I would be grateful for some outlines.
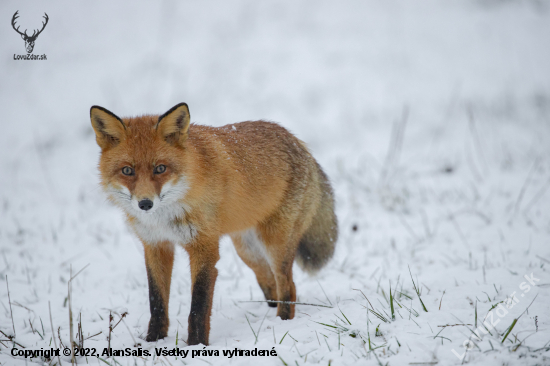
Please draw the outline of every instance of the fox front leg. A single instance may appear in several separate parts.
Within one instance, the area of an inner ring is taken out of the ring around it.
[[[215,266],[219,258],[219,238],[211,238],[209,239],[199,238],[193,244],[185,247],[190,259],[190,263],[192,286],[192,295],[191,308],[188,320],[188,345],[192,345],[201,344],[208,345],[209,341],[210,321],[212,306],[214,287],[218,272]]]
[[[166,242],[150,245],[144,243],[145,261],[148,280],[150,308],[151,316],[145,341],[152,342],[167,336],[169,321],[168,309],[172,269],[174,260],[174,249],[173,244]]]

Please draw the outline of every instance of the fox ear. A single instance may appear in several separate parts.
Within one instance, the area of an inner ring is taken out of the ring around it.
[[[173,145],[177,144],[181,144],[187,139],[190,122],[190,115],[188,107],[186,103],[180,103],[173,107],[159,118],[156,128],[165,141]]]
[[[91,106],[90,113],[91,123],[96,135],[96,140],[99,146],[103,149],[116,146],[121,140],[123,138],[126,127],[120,118],[106,109],[98,106]]]

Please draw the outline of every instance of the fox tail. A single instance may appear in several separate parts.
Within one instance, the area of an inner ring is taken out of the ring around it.
[[[320,270],[330,259],[333,255],[338,234],[338,226],[336,216],[334,210],[334,201],[333,192],[328,178],[320,166],[317,163],[317,168],[321,193],[321,200],[317,210],[309,227],[300,240],[296,255],[296,261],[301,269],[310,274],[314,274]]]

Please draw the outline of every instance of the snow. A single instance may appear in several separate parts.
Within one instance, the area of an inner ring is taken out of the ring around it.
[[[279,357],[197,357],[102,358],[110,364],[266,364],[397,365],[414,363],[491,365],[550,364],[550,210],[550,69],[550,4],[536,0],[356,1],[108,2],[18,2],[10,0],[0,3],[3,17],[0,101],[3,128],[0,137],[0,331],[0,365],[21,365],[46,361],[10,356],[14,341],[19,349],[53,348],[49,304],[57,344],[70,345],[68,280],[85,266],[72,282],[71,304],[75,335],[81,318],[86,347],[107,348],[109,311],[117,322],[125,311],[129,313],[111,334],[111,347],[174,348],[202,350],[202,346],[185,347],[190,293],[188,257],[178,249],[171,287],[169,336],[155,344],[144,342],[149,316],[147,281],[141,245],[124,224],[122,212],[108,203],[98,184],[97,165],[99,154],[89,120],[89,107],[98,104],[122,116],[163,113],[181,101],[189,104],[192,122],[217,126],[245,120],[276,120],[306,142],[331,179],[336,195],[340,234],[334,259],[315,278],[294,270],[298,301],[331,307],[298,305],[295,319],[286,322],[275,317],[276,310],[256,301],[264,298],[251,270],[239,259],[228,238],[222,239],[208,350],[275,349]],[[47,54],[47,61],[16,61],[11,54],[25,54],[24,43],[7,22],[18,9],[20,29],[38,27],[45,11],[51,20],[36,41],[34,55]],[[495,328],[474,338],[476,326],[493,321]],[[102,362],[90,357],[77,359],[79,364]],[[394,300],[395,320],[391,321],[390,286]],[[503,343],[506,332],[516,318],[517,322]],[[473,341],[471,350],[464,347],[468,338]]]

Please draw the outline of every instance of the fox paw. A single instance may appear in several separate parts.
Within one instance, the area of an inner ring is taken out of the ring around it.
[[[150,323],[148,329],[146,338],[145,338],[147,342],[154,342],[160,339],[166,338],[167,334],[168,326]]]
[[[148,342],[155,342],[160,339],[162,339],[167,336],[165,335],[167,334],[157,333],[149,333],[148,331],[148,333],[145,340]]]

